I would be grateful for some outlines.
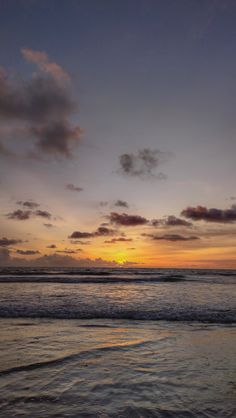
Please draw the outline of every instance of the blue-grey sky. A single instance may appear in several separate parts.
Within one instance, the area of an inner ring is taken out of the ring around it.
[[[86,244],[82,243],[75,257],[89,259],[88,263],[98,257],[110,261],[142,263],[146,265],[235,266],[235,189],[236,121],[235,117],[236,31],[236,3],[232,0],[94,0],[0,0],[0,64],[2,80],[0,106],[0,147],[1,161],[0,172],[2,237],[18,240],[18,244],[4,244],[3,262],[16,263],[15,258],[24,260],[18,250],[39,251],[40,257],[53,252],[49,244],[55,244],[59,251],[71,251],[75,244],[69,237],[76,231],[85,231],[94,235]],[[144,217],[148,222],[127,225],[110,217],[112,212]],[[30,209],[21,202],[39,203],[23,220],[24,214],[12,215],[15,211]],[[192,222],[191,226],[166,222],[168,216]],[[118,231],[100,233],[96,230],[104,222],[106,228],[118,227]],[[108,243],[107,235],[133,240]],[[51,216],[36,214],[37,209],[47,211]],[[127,206],[116,205],[118,199],[127,202]],[[206,213],[199,215],[198,205],[206,209]],[[45,112],[45,96],[50,110]],[[209,210],[220,209],[217,216]],[[159,220],[154,227],[152,219]],[[197,211],[184,211],[189,207]]]

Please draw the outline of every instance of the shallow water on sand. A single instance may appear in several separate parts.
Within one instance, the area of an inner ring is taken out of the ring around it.
[[[1,331],[0,386],[0,417],[8,417],[172,417],[234,417],[236,410],[235,357],[236,333],[233,325],[218,325],[195,323],[114,320],[69,320],[35,319],[1,319],[0,323]]]

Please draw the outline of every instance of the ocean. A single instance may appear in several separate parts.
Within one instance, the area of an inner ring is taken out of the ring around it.
[[[0,273],[0,326],[1,330],[0,355],[0,416],[5,418],[20,417],[80,417],[130,417],[227,418],[236,416],[236,271],[226,270],[141,269],[14,268],[1,268]]]

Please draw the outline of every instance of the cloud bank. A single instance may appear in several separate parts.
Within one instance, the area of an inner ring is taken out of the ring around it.
[[[5,267],[9,266],[20,267],[22,266],[27,267],[120,267],[120,264],[115,261],[107,261],[101,258],[89,259],[91,258],[82,258],[76,259],[69,255],[61,255],[55,253],[51,255],[45,255],[32,260],[28,260],[23,258],[16,258],[12,257],[8,249],[2,248],[0,251],[0,265]],[[134,263],[127,261],[124,265],[128,267],[134,265]]]
[[[181,215],[194,221],[200,221],[202,220],[207,222],[226,223],[232,223],[236,221],[236,205],[232,205],[230,209],[223,209],[211,208],[209,209],[203,206],[191,207],[190,206],[185,209],[181,212]]]

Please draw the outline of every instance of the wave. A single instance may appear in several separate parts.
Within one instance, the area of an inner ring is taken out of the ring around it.
[[[34,308],[24,307],[10,307],[6,308],[0,308],[0,318],[31,318],[64,319],[68,320],[71,319],[101,319],[134,320],[138,320],[182,322],[194,322],[224,324],[236,324],[236,310],[231,309],[216,311],[195,309],[195,310],[168,309],[157,311],[140,310],[100,309],[81,310],[81,311],[71,308],[64,309],[60,308],[52,310],[43,307],[36,310]]]
[[[182,268],[178,269],[168,268],[122,268],[124,267],[116,268],[93,268],[57,267],[50,267],[52,268],[44,267],[0,267],[0,275],[10,275],[25,276],[29,275],[32,276],[54,275],[52,276],[61,275],[67,275],[71,276],[75,275],[80,276],[80,275],[99,276],[122,275],[140,275],[144,276],[170,274],[174,275],[179,274],[188,275],[198,275],[203,276],[208,275],[215,276],[213,275],[222,276],[231,276],[236,277],[236,270],[218,269],[186,269]]]
[[[180,269],[124,268],[13,268],[0,268],[0,283],[65,283],[69,284],[86,283],[141,283],[185,282],[189,282],[226,283],[236,284],[236,270],[212,270],[190,269]]]
[[[67,269],[61,268],[18,268],[13,267],[15,268],[1,268],[0,271],[0,275],[11,275],[24,276],[31,275],[35,276],[40,275],[49,275],[51,274],[56,276],[57,275],[63,274],[72,276],[75,275],[86,275],[88,274],[94,276],[108,276],[113,273],[113,270],[108,270],[86,269],[76,269],[71,268]]]
[[[102,284],[111,283],[131,283],[154,282],[156,283],[161,282],[175,282],[184,281],[188,279],[180,274],[171,275],[169,274],[167,275],[154,277],[150,276],[146,277],[120,276],[108,276],[103,277],[103,275],[93,276],[82,276],[78,277],[58,276],[19,276],[17,275],[12,277],[10,276],[0,276],[0,283],[64,283],[68,284],[85,283],[104,283]]]
[[[110,346],[106,346],[98,347],[93,349],[83,350],[56,358],[39,362],[36,362],[24,365],[15,366],[4,369],[0,371],[0,377],[3,376],[19,372],[22,372],[34,370],[41,368],[45,368],[58,365],[58,364],[62,364],[78,359],[76,358],[84,357],[89,355],[100,354],[107,351],[126,350],[133,349],[141,346],[148,345],[151,341],[140,341],[138,342],[133,342],[128,344],[127,342],[123,344],[117,344]]]

